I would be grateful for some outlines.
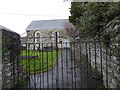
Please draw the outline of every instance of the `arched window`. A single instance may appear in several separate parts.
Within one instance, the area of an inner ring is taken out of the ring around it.
[[[40,33],[36,33],[36,43],[40,43]]]

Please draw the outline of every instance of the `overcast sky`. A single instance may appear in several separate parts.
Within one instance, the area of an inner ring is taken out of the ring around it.
[[[70,12],[70,2],[62,2],[65,0],[0,0],[0,25],[1,25],[10,29],[20,34],[24,33],[25,31],[25,30],[32,20],[42,20],[59,19],[68,19],[68,18],[70,15],[69,10]]]

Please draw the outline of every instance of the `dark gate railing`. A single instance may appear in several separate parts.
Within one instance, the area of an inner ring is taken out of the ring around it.
[[[111,70],[109,65],[110,63],[110,59],[112,59],[112,55],[111,57],[112,52],[111,47],[109,47],[103,46],[103,42],[97,41],[80,41],[68,42],[60,41],[59,36],[57,41],[55,41],[52,37],[48,38],[44,37],[39,37],[41,42],[37,42],[37,37],[27,37],[26,42],[22,42],[21,44],[20,55],[20,60],[17,67],[19,67],[19,75],[18,83],[15,83],[14,88],[17,89],[46,89],[52,89],[57,88],[64,89],[62,88],[73,89],[92,88],[96,89],[103,88],[109,88],[110,82],[110,74]]]
[[[107,50],[102,50],[101,42],[95,41],[91,41],[71,42],[65,42],[61,41],[53,42],[48,42],[46,39],[46,42],[41,42],[39,43],[35,42],[35,40],[32,41],[32,39],[36,39],[38,37],[33,37],[35,38],[28,38],[26,43],[22,43],[21,46],[21,65],[23,66],[23,70],[24,78],[20,80],[19,87],[20,88],[66,88],[71,88],[75,89],[80,88],[98,88],[103,85],[103,76],[102,78],[103,73],[102,68],[103,70],[103,52],[107,52]],[[106,77],[107,75],[107,66],[106,68]],[[108,82],[108,78],[106,78],[106,82]],[[107,56],[105,53],[104,55],[107,57]],[[98,57],[99,59],[99,64],[98,61]]]

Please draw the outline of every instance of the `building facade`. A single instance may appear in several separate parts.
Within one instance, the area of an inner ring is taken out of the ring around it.
[[[32,21],[28,27],[26,28],[27,34],[27,43],[32,43],[29,47],[32,49],[37,49],[43,47],[50,47],[51,45],[52,44],[55,48],[56,42],[58,46],[60,48],[62,48],[67,46],[67,47],[70,45],[65,45],[66,42],[70,41],[69,40],[69,39],[66,33],[65,26],[66,23],[68,23],[70,22],[66,19],[58,19],[56,20],[46,20]],[[63,44],[62,45],[61,47],[61,42],[62,43],[65,43]]]

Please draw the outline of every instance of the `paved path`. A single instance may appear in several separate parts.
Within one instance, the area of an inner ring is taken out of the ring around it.
[[[96,85],[97,82],[99,86],[99,81],[98,81],[94,79],[92,79],[92,77],[85,72],[81,72],[80,69],[81,71],[80,67],[76,67],[75,69],[75,65],[76,66],[73,60],[74,60],[74,58],[72,54],[71,56],[71,52],[70,49],[63,49],[61,54],[58,60],[58,62],[53,69],[50,70],[44,73],[40,74],[31,75],[30,78],[30,82],[27,84],[31,87],[29,88],[95,88],[97,87],[97,83]],[[72,57],[73,59],[71,59]]]

